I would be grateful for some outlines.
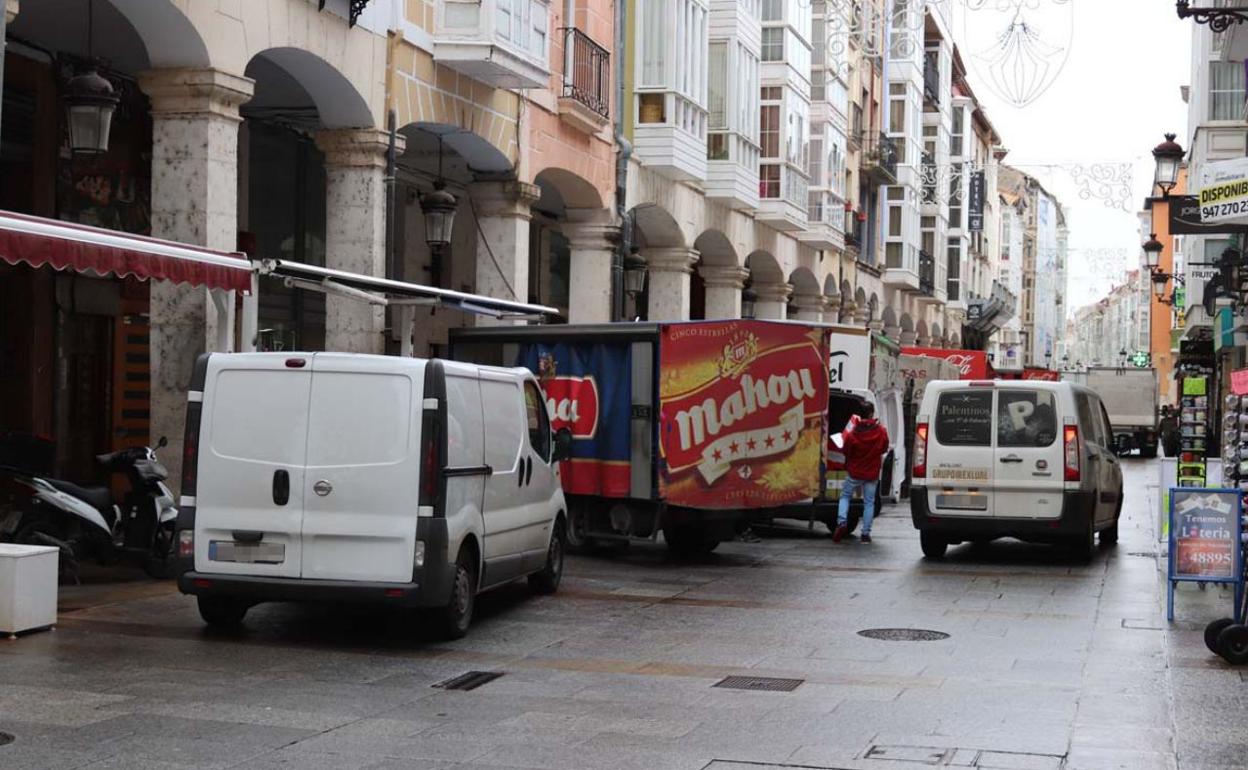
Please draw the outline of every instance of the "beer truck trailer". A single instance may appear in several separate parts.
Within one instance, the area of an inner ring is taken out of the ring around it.
[[[573,435],[572,458],[559,469],[569,509],[569,545],[581,547],[656,538],[660,530],[672,550],[688,554],[708,553],[744,522],[776,518],[827,518],[832,504],[825,496],[824,446],[829,406],[829,338],[834,326],[744,319],[737,320],[587,325],[504,326],[453,330],[450,337],[452,359],[531,369],[542,383],[554,429],[568,427]]]

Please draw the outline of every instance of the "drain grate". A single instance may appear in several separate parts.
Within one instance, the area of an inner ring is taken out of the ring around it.
[[[796,679],[742,676],[729,676],[716,683],[713,687],[756,691],[791,692],[804,683],[804,679]]]
[[[470,671],[455,677],[435,684],[431,687],[449,690],[470,691],[504,676],[503,672]]]
[[[9,733],[5,732],[0,732],[0,746],[4,746],[14,742],[15,736]]]
[[[949,638],[949,634],[944,632],[922,629],[900,628],[884,628],[880,629],[868,629],[859,631],[858,635],[868,638],[886,641],[936,641]]]

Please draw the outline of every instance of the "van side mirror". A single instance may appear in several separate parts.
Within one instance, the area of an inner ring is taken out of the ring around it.
[[[552,456],[552,462],[562,462],[571,459],[572,455],[572,449],[573,437],[569,428],[563,427],[556,432],[554,438],[554,446]]]

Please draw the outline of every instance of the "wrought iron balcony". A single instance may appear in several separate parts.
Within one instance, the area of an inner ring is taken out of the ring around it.
[[[356,26],[358,19],[368,4],[369,0],[349,0],[348,6],[349,14],[349,26],[352,27]],[[318,0],[318,10],[324,12],[327,0]]]
[[[864,151],[863,167],[870,177],[883,184],[897,184],[897,168],[899,160],[899,153],[895,140],[881,133],[868,143]]]
[[[572,27],[563,28],[565,51],[565,71],[563,97],[573,99],[604,118],[608,118],[610,110],[610,53],[580,30]]]

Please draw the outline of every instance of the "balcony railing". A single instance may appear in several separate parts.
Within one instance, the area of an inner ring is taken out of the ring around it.
[[[899,160],[899,153],[897,145],[894,139],[881,132],[865,149],[864,166],[868,174],[887,184],[895,184],[897,180],[897,168]]]
[[[919,253],[919,284],[920,292],[931,297],[934,293],[935,287],[935,262],[932,256],[922,249]]]
[[[610,97],[610,53],[577,28],[563,28],[566,59],[563,96],[574,99],[605,118],[609,117]]]
[[[859,220],[856,212],[851,210],[844,212],[845,219],[844,224],[844,234],[846,245],[854,247],[861,248],[863,244],[864,222]]]

